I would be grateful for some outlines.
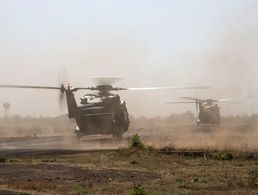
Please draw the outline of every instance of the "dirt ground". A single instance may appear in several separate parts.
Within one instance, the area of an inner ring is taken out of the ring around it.
[[[194,155],[188,155],[192,152],[175,151],[171,153],[163,153],[157,150],[147,150],[141,151],[129,149],[122,149],[114,151],[85,151],[57,150],[41,151],[35,150],[31,151],[17,150],[14,152],[16,157],[11,157],[6,154],[0,158],[0,185],[2,190],[0,194],[106,194],[130,194],[134,185],[142,185],[145,190],[150,194],[258,194],[258,153],[252,153],[252,158],[247,158],[237,157],[232,160],[216,160],[210,157],[207,151],[201,151]]]
[[[70,136],[11,137],[0,137],[0,194],[68,194],[72,195],[89,194],[130,194],[135,186],[140,186],[150,194],[258,194],[258,169],[257,134],[255,129],[231,126],[194,128],[187,126],[172,127],[157,127],[129,131],[121,141],[112,140],[110,136],[95,135],[83,139],[78,143]],[[127,148],[130,138],[133,133],[139,133],[145,145],[151,147],[142,151]],[[223,160],[212,157],[219,151],[230,151],[234,158]]]

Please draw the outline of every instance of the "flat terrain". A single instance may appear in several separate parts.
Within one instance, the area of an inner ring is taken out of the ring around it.
[[[145,190],[152,194],[241,194],[257,194],[258,174],[258,154],[250,152],[250,156],[237,156],[232,160],[215,160],[208,151],[170,151],[164,152],[156,150],[151,150],[140,151],[132,149],[121,149],[116,151],[82,151],[60,150],[34,150],[30,151],[18,150],[12,153],[13,157],[8,157],[7,153],[3,154],[0,160],[0,183],[3,194],[23,194],[110,194],[128,194],[133,188],[134,183],[143,186]]]
[[[138,131],[145,145],[152,146],[140,151],[134,148],[128,148],[130,137],[134,132],[127,133],[122,141],[112,140],[110,136],[90,136],[77,142],[70,136],[15,137],[0,137],[0,194],[72,194],[76,195],[83,194],[128,194],[138,187],[145,190],[150,194],[258,194],[258,171],[257,134],[253,132],[243,132],[235,130],[231,127],[230,132],[219,129],[191,129],[187,127],[172,131],[151,129]]]
[[[163,147],[172,144],[179,148],[213,148],[220,149],[229,148],[240,149],[244,148],[249,150],[254,150],[258,149],[258,128],[250,128],[249,126],[241,125],[224,125],[221,127],[215,127],[207,126],[197,127],[192,125],[164,126],[153,125],[153,127],[139,128],[134,128],[137,130],[130,130],[124,134],[124,139],[119,141],[116,140],[112,140],[111,136],[107,135],[93,135],[85,137],[79,142],[76,141],[72,132],[63,136],[60,132],[58,135],[44,134],[43,133],[38,136],[34,136],[20,135],[20,137],[12,136],[0,136],[0,150],[29,149],[60,149],[83,150],[108,149],[116,149],[127,146],[129,140],[132,135],[136,133],[140,135],[145,144],[157,147]],[[2,130],[0,130],[1,133],[6,134],[7,133]]]

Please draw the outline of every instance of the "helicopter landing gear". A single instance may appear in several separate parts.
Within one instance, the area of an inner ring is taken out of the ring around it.
[[[79,142],[80,141],[82,136],[78,134],[76,134],[75,138],[76,142]]]
[[[122,140],[123,136],[122,133],[113,133],[112,136],[113,139],[116,140]]]
[[[75,140],[76,142],[80,141],[80,140],[82,136],[81,132],[79,132],[81,131],[76,128],[75,132],[74,130],[75,136]]]
[[[123,132],[124,128],[122,127],[120,128],[119,128],[112,134],[112,138],[116,140],[122,140],[123,136],[123,134],[124,130]]]

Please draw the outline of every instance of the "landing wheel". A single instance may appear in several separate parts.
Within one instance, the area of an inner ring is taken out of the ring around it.
[[[78,142],[79,142],[82,136],[82,134],[78,131],[73,132],[75,133],[75,141]]]

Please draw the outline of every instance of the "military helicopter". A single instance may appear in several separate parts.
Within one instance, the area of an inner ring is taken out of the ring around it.
[[[74,121],[77,125],[75,130],[75,134],[77,138],[88,135],[99,134],[111,134],[113,138],[122,138],[123,133],[127,131],[129,126],[129,116],[126,105],[125,101],[121,100],[119,95],[112,92],[128,90],[128,91],[147,90],[182,89],[205,89],[210,88],[205,86],[189,87],[159,87],[137,88],[133,88],[113,87],[112,84],[121,78],[109,77],[108,78],[102,77],[94,77],[98,81],[98,85],[93,87],[72,87],[69,83],[66,87],[63,83],[60,87],[42,86],[12,85],[0,85],[0,88],[15,88],[34,89],[57,90],[61,91],[60,98],[60,102],[66,98],[68,113],[68,117]],[[78,91],[83,90],[95,91],[95,93],[91,93],[84,95],[81,99],[79,106],[73,94]]]
[[[196,122],[198,126],[202,124],[208,124],[213,126],[218,125],[216,126],[220,126],[220,108],[218,105],[218,103],[241,103],[234,101],[247,97],[237,98],[217,99],[203,99],[188,97],[181,97],[181,99],[190,100],[192,101],[173,102],[168,102],[169,104],[182,103],[184,104],[185,103],[195,104],[196,106],[196,110],[198,117]]]

